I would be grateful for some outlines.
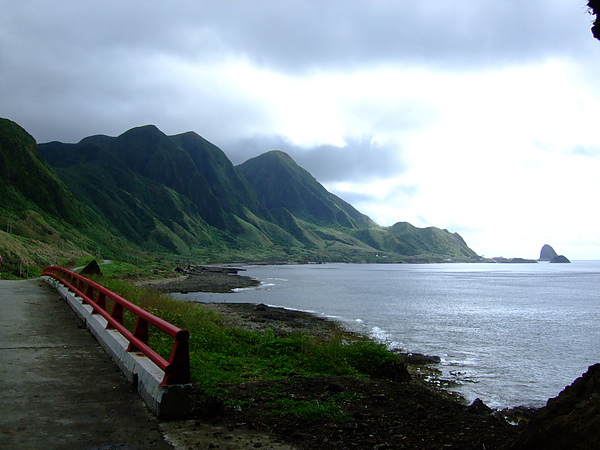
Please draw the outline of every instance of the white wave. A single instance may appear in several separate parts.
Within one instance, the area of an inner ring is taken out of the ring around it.
[[[231,291],[235,293],[239,293],[240,292],[256,290],[256,288],[254,287],[245,287],[243,288],[233,288]]]
[[[369,333],[369,337],[381,343],[386,345],[390,349],[401,349],[402,347],[401,343],[392,339],[390,333],[380,327],[374,326]]]
[[[271,308],[277,308],[292,311],[301,312],[318,315],[317,311],[304,309],[300,309],[288,307],[283,306],[274,304],[267,304],[266,306],[270,307]]]

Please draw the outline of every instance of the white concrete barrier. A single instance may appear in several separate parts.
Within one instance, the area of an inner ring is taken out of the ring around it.
[[[52,277],[41,277],[58,291],[80,318],[130,382],[135,384],[140,395],[155,415],[165,420],[182,419],[188,416],[192,408],[192,388],[190,384],[180,385],[161,385],[165,373],[153,362],[140,352],[128,352],[129,341],[120,333],[116,330],[106,328],[107,320],[99,314],[92,314],[93,308]]]

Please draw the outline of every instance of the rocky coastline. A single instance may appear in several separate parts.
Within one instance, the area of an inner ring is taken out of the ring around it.
[[[452,395],[423,379],[435,372],[436,357],[415,355],[405,361],[412,376],[410,381],[378,379],[363,380],[321,377],[308,379],[294,376],[282,380],[228,387],[241,403],[253,405],[240,410],[226,408],[218,399],[207,398],[199,392],[196,398],[196,417],[179,426],[185,433],[189,448],[244,448],[248,445],[270,448],[323,449],[459,448],[464,449],[577,449],[600,448],[600,364],[593,366],[555,399],[550,399],[547,406],[538,410],[518,408],[502,411],[493,411],[480,401],[465,405]],[[337,323],[307,313],[247,303],[202,303],[201,306],[220,315],[229,326],[242,329],[259,330],[271,329],[277,335],[299,332],[325,337],[341,331]],[[268,390],[270,383],[276,383],[292,397],[326,401],[329,396],[343,394],[357,399],[347,405],[353,419],[350,423],[324,423],[307,420],[266,417],[262,414],[260,393]],[[235,288],[257,285],[257,280],[237,274],[242,270],[228,267],[196,266],[178,269],[176,278],[144,283],[148,287],[166,292],[228,292]],[[254,433],[252,443],[243,437],[250,431]]]
[[[231,292],[237,288],[242,288],[258,286],[260,282],[250,277],[238,274],[246,269],[225,266],[203,265],[187,265],[175,267],[172,276],[156,280],[146,280],[136,283],[143,287],[161,292],[172,293],[206,292],[225,293]]]

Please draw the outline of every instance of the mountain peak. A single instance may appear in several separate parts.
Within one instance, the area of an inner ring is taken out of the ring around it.
[[[256,192],[261,205],[276,216],[281,216],[284,210],[304,220],[333,227],[353,228],[362,228],[372,222],[369,218],[341,199],[327,191],[311,174],[297,164],[287,153],[277,150],[273,150],[253,158],[238,166],[239,170]]]
[[[133,137],[138,138],[144,137],[149,138],[155,138],[166,137],[166,135],[156,126],[152,124],[148,124],[130,129],[120,135],[119,138],[129,138]]]

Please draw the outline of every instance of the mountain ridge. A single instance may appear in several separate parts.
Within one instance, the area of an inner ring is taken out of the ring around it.
[[[3,257],[3,269],[18,273],[22,272],[24,266],[33,266],[42,267],[56,262],[58,258],[72,260],[93,254],[101,242],[113,252],[121,245],[121,240],[112,238],[110,224],[79,201],[55,172],[39,154],[35,140],[23,127],[8,119],[0,118],[0,253]]]
[[[75,200],[102,224],[107,234],[136,248],[205,260],[271,261],[286,260],[298,262],[327,261],[381,262],[382,257],[389,262],[440,261],[450,258],[472,259],[477,257],[460,236],[434,227],[424,229],[413,227],[400,232],[398,227],[381,227],[348,203],[328,191],[309,173],[284,152],[270,150],[235,167],[223,151],[193,131],[168,136],[152,124],[130,129],[116,137],[97,135],[85,137],[75,144],[52,142],[36,145],[34,140],[27,145],[33,146],[45,164],[64,185]]]
[[[278,150],[273,150],[250,159],[237,166],[239,170],[256,192],[262,206],[275,215],[283,208],[305,220],[334,224],[348,228],[357,228],[376,224],[372,220],[338,197],[326,190],[309,172],[297,165],[295,161],[285,152]]]

